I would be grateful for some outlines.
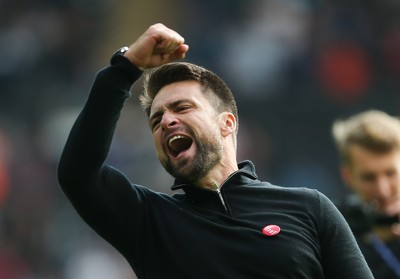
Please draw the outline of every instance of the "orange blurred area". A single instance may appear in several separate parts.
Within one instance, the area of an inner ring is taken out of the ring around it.
[[[2,164],[0,160],[0,207],[4,204],[5,200],[7,197],[9,185],[9,179],[7,171],[3,163]]]
[[[319,60],[319,64],[316,69],[322,86],[327,97],[334,102],[345,104],[354,104],[367,94],[372,82],[372,71],[371,58],[362,45],[350,42],[339,42],[339,43],[329,45],[321,50]]]

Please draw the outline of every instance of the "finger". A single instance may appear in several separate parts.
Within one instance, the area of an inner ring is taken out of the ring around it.
[[[397,224],[392,225],[391,229],[393,234],[399,237],[400,237],[400,225],[399,223],[395,223]]]
[[[183,40],[178,40],[174,38],[175,39],[166,39],[161,41],[156,44],[154,48],[154,52],[155,54],[164,53],[171,53],[175,51],[182,43],[183,45]]]
[[[183,59],[186,55],[189,49],[189,46],[185,44],[180,44],[182,45],[178,46],[172,54],[171,57],[174,59]]]
[[[161,58],[164,62],[168,62],[179,59],[183,59],[185,56],[189,48],[188,45],[182,44],[184,45],[180,45],[174,52],[166,53],[159,54],[161,55]]]

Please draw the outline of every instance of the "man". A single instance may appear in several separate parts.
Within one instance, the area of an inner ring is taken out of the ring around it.
[[[381,111],[371,110],[353,116],[347,119],[335,121],[332,129],[341,159],[341,173],[343,180],[354,192],[361,202],[357,204],[354,199],[350,199],[351,203],[344,203],[341,207],[356,235],[360,246],[375,277],[385,279],[400,278],[400,240],[399,226],[400,204],[400,120]]]
[[[230,90],[220,78],[210,71],[192,64],[172,61],[185,57],[188,48],[181,35],[161,24],[152,25],[134,44],[113,56],[111,65],[98,73],[86,104],[71,131],[60,161],[58,174],[61,187],[84,220],[100,235],[114,246],[127,260],[139,278],[233,278],[237,279],[276,278],[373,278],[371,273],[344,218],[330,201],[315,189],[278,187],[258,180],[252,163],[248,161],[237,163],[236,154],[238,119],[235,101]],[[183,189],[183,193],[167,195],[130,182],[122,173],[104,163],[118,118],[133,82],[139,78],[142,70],[154,68],[144,78],[144,92],[140,97],[143,108],[147,114],[158,158],[165,168],[176,179],[172,189]]]

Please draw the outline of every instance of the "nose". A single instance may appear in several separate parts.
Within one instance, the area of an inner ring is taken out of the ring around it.
[[[172,127],[176,125],[178,123],[178,119],[176,117],[172,112],[166,111],[165,111],[162,117],[160,124],[163,129],[167,129]]]

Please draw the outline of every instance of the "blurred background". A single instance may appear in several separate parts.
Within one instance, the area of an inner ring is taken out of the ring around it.
[[[81,221],[59,188],[56,177],[57,163],[70,128],[84,103],[96,72],[108,65],[110,56],[119,48],[130,44],[151,24],[161,22],[181,33],[191,47],[186,60],[209,68],[225,79],[236,95],[240,114],[239,159],[249,159],[255,162],[259,178],[284,186],[305,186],[318,189],[335,201],[348,193],[340,179],[338,169],[338,158],[331,136],[330,128],[334,119],[372,108],[383,110],[394,115],[400,115],[400,0],[218,0],[139,0],[0,0],[0,279],[131,279],[135,278],[125,260]],[[136,183],[147,185],[158,191],[169,192],[172,181],[159,164],[155,156],[149,131],[135,93],[125,106],[108,161],[121,169]],[[133,87],[133,93],[139,89],[138,85]]]

